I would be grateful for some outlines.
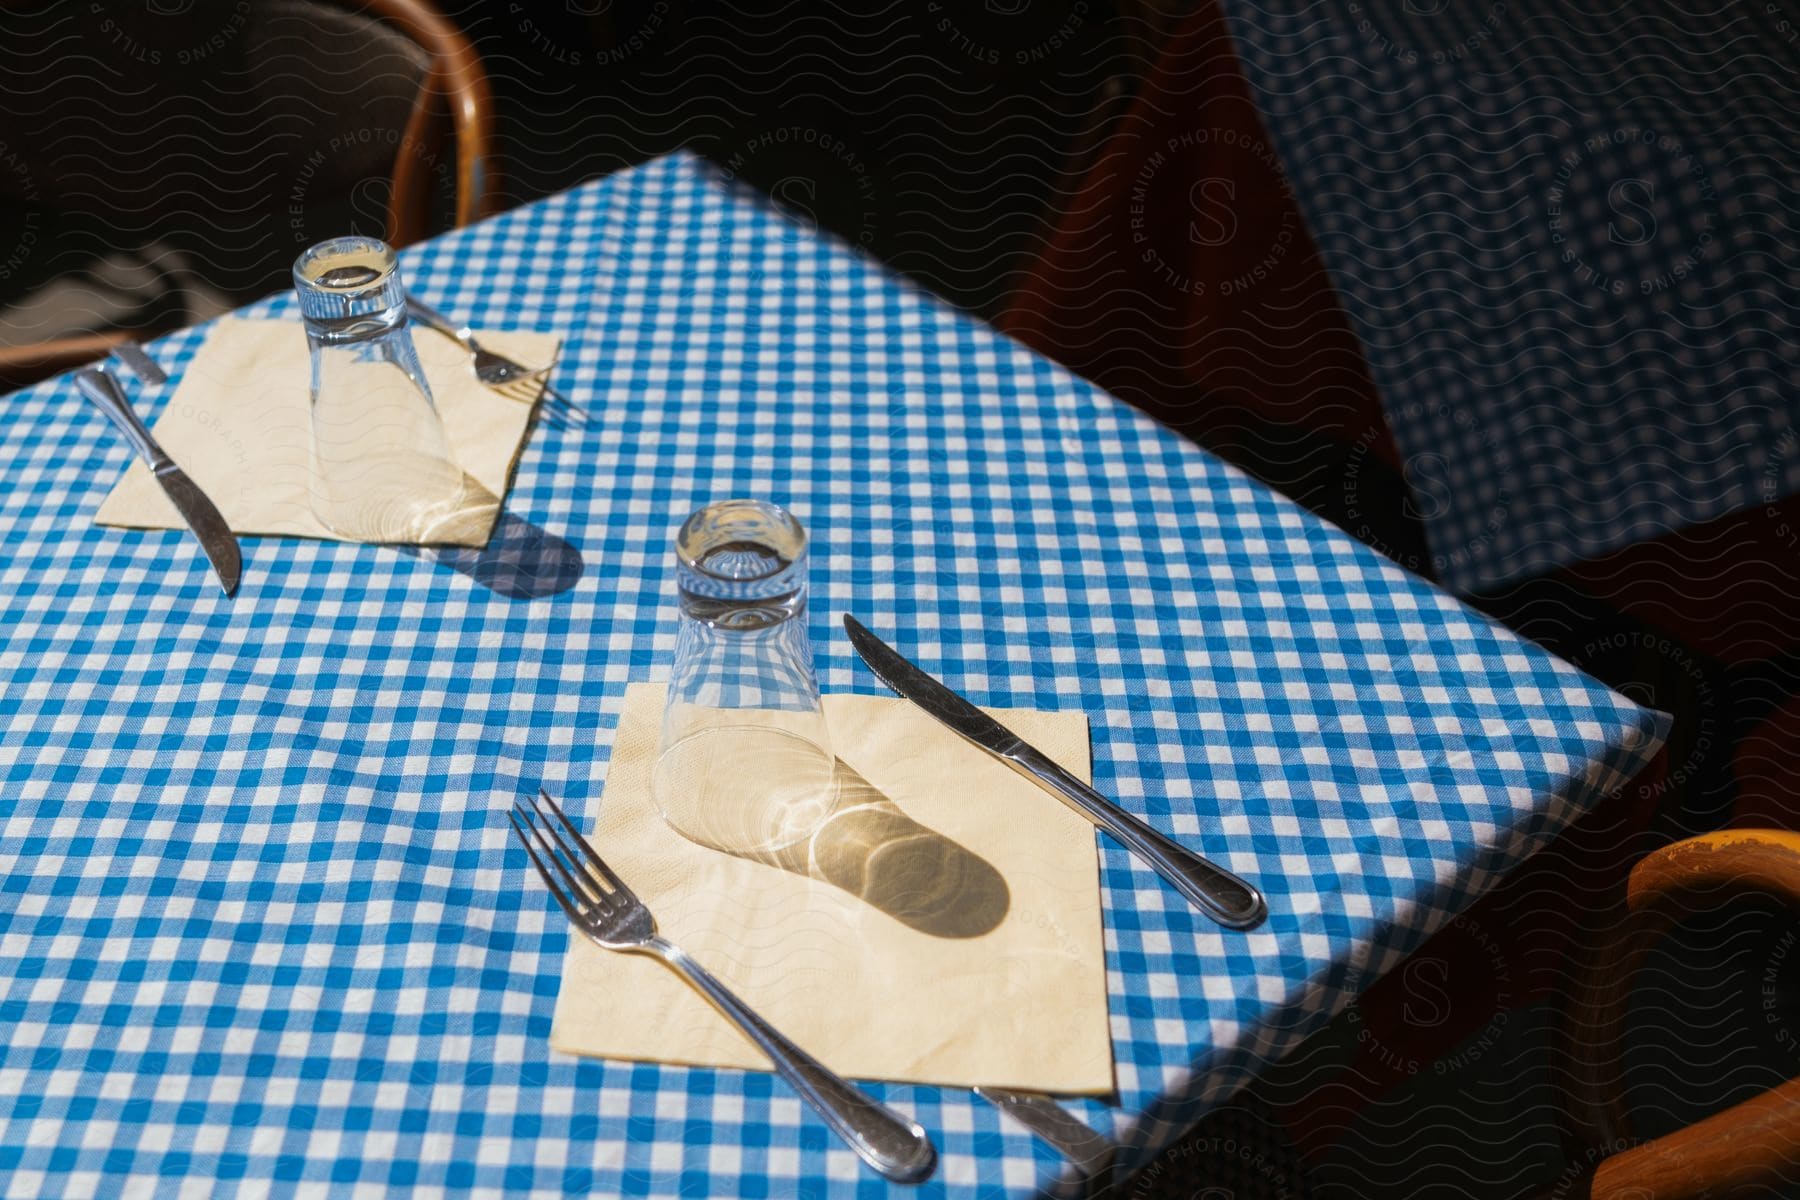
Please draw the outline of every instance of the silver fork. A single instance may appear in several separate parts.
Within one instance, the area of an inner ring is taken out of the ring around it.
[[[405,300],[409,316],[462,346],[472,355],[474,371],[479,382],[520,402],[530,403],[542,398],[541,412],[554,424],[570,428],[583,425],[585,421],[575,403],[556,388],[542,381],[552,367],[533,369],[481,346],[468,325],[459,325],[410,293]]]
[[[770,1058],[778,1072],[864,1161],[886,1178],[901,1183],[918,1183],[933,1173],[936,1151],[922,1127],[899,1116],[821,1064],[768,1024],[717,979],[676,946],[657,935],[653,915],[575,829],[545,789],[536,798],[518,803],[508,819],[558,905],[580,932],[605,949],[651,955],[673,970],[726,1016]]]
[[[443,314],[409,294],[406,300],[408,314],[427,326],[459,343],[473,356],[473,366],[478,380],[489,387],[500,388],[509,383],[535,381],[548,373],[549,367],[535,369],[529,368],[511,359],[483,348],[473,335],[472,327],[466,324],[459,326]]]

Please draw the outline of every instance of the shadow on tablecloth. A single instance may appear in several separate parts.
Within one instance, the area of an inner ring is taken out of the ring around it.
[[[540,599],[568,592],[583,576],[585,563],[574,544],[506,511],[502,511],[488,545],[483,549],[444,547],[401,547],[402,552],[415,557],[423,557],[454,570],[495,593],[510,599]]]

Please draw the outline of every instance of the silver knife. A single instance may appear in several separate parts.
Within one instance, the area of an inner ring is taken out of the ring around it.
[[[164,385],[168,379],[166,372],[148,354],[140,344],[128,340],[116,344],[112,351],[113,357],[128,371],[141,382],[154,386]]]
[[[1112,803],[958,694],[918,668],[846,613],[842,621],[851,642],[861,657],[888,686],[967,739],[1043,787],[1126,846],[1211,919],[1230,929],[1254,927],[1266,917],[1266,903],[1259,890],[1233,873],[1184,848]]]
[[[1117,1148],[1113,1142],[1093,1130],[1044,1094],[979,1085],[974,1091],[1050,1145],[1078,1170],[1084,1194],[1088,1191],[1104,1191],[1113,1171]]]
[[[129,404],[122,387],[114,377],[101,369],[85,368],[74,373],[75,385],[123,432],[201,544],[226,594],[231,595],[239,584],[242,556],[237,540],[216,507],[160,447]]]

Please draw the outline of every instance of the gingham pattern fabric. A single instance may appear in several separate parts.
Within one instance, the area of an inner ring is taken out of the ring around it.
[[[818,706],[818,683],[812,667],[810,631],[798,613],[774,625],[759,629],[734,628],[726,633],[698,618],[685,623],[678,636],[670,674],[670,700],[704,707],[807,711]]]
[[[1664,724],[1117,402],[719,180],[704,162],[673,156],[408,250],[403,261],[416,290],[482,326],[551,329],[567,339],[555,382],[587,411],[586,424],[544,423],[526,445],[499,542],[486,556],[248,538],[241,592],[223,599],[187,534],[92,528],[91,517],[129,452],[64,379],[0,401],[4,736],[0,743],[0,1195],[867,1195],[887,1191],[773,1075],[570,1059],[546,1044],[568,931],[510,836],[503,813],[543,782],[583,821],[596,813],[626,683],[666,675],[676,630],[670,538],[694,506],[734,494],[790,506],[813,535],[811,630],[827,690],[881,692],[836,625],[849,609],[978,702],[1087,712],[1097,785],[1121,804],[1264,886],[1272,916],[1251,934],[1220,931],[1110,841],[1099,841],[1118,1096],[1068,1106],[1138,1163],[1383,970],[1658,748]],[[920,1196],[1025,1196],[1058,1183],[1057,1155],[966,1090],[874,1085],[875,1093],[923,1122],[943,1156]],[[152,347],[178,375],[205,335],[194,329]],[[251,311],[290,317],[288,297]]]
[[[1491,587],[1784,497],[1800,487],[1800,243],[1794,181],[1800,177],[1800,31],[1793,11],[1774,4],[1573,4],[1555,0],[1318,0],[1300,5],[1222,0],[1258,106],[1378,384],[1440,581],[1463,593]]]

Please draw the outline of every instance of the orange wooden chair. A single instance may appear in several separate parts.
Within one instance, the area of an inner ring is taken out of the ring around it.
[[[423,0],[307,0],[316,7],[348,10],[362,20],[379,22],[419,48],[422,65],[417,92],[393,164],[386,218],[386,237],[400,247],[427,235],[433,199],[430,165],[448,127],[454,138],[455,164],[454,224],[460,228],[496,211],[499,179],[493,152],[493,101],[488,79],[474,47],[456,25]],[[110,330],[63,337],[24,345],[0,346],[0,391],[9,390],[106,355],[114,345],[130,336],[125,330]]]
[[[1765,1196],[1800,1194],[1800,1077],[1665,1136],[1635,1145],[1621,1087],[1624,1038],[1634,975],[1657,940],[1686,912],[1730,898],[1777,900],[1800,913],[1800,834],[1756,829],[1715,832],[1679,841],[1647,855],[1630,873],[1625,915],[1598,944],[1586,977],[1570,1005],[1566,1042],[1574,1077],[1571,1132],[1597,1166],[1561,1194],[1603,1200],[1714,1200],[1742,1194]],[[1607,1155],[1608,1148],[1629,1147]]]

